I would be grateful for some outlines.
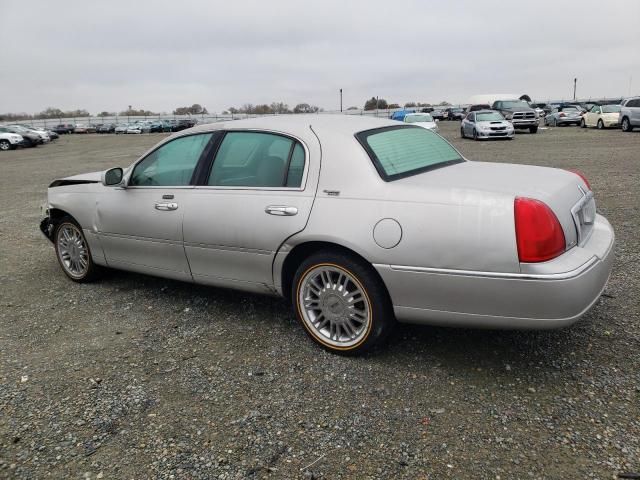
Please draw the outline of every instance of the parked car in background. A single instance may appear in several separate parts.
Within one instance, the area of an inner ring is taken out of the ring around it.
[[[116,125],[114,124],[103,124],[97,129],[97,133],[114,133],[115,131]]]
[[[434,120],[438,120],[440,121],[444,119],[445,117],[444,113],[442,109],[434,109],[434,111],[430,113],[434,119]]]
[[[624,132],[631,132],[635,128],[640,127],[640,97],[634,97],[623,100],[621,105],[620,114],[620,123],[621,127]]]
[[[582,128],[593,127],[600,129],[615,127],[620,126],[620,113],[621,109],[620,105],[594,105],[591,110],[583,115],[580,125]]]
[[[468,106],[467,109],[467,113],[476,111],[487,110],[491,110],[491,106],[487,104],[473,104]]]
[[[4,126],[0,128],[0,133],[12,133],[20,135],[23,139],[23,146],[28,147],[35,147],[43,143],[41,136],[36,134],[36,133],[21,127],[13,126]]]
[[[461,120],[464,118],[465,114],[465,109],[460,107],[452,107],[454,108],[449,108],[445,111],[447,111],[447,120],[453,121],[454,120]]]
[[[564,105],[553,109],[552,112],[544,117],[544,124],[548,126],[553,126],[580,125],[583,112],[577,105]]]
[[[545,116],[549,113],[550,113],[552,109],[546,110],[547,105],[544,103],[530,103],[530,107],[537,113],[539,118],[541,118]]]
[[[405,116],[412,113],[415,113],[415,110],[411,109],[403,109],[405,110],[400,110],[393,112],[390,118],[392,120],[400,121],[404,121]]]
[[[504,118],[512,123],[515,129],[527,129],[533,134],[537,133],[539,124],[539,119],[537,114],[529,105],[526,101],[520,100],[498,100],[493,103],[492,109],[500,112],[504,117]]]
[[[14,149],[24,144],[24,140],[21,135],[7,131],[4,131],[0,126],[0,151],[5,151]]]
[[[75,125],[71,124],[59,124],[51,129],[55,132],[59,134],[68,134],[73,133],[75,129]]]
[[[403,122],[411,124],[436,132],[438,131],[438,124],[429,113],[410,113],[405,116]]]
[[[614,231],[608,221],[596,212],[595,196],[583,174],[548,167],[469,161],[441,136],[413,125],[363,116],[323,115],[282,115],[209,124],[166,138],[126,169],[118,168],[55,180],[50,184],[40,228],[51,242],[60,268],[71,281],[83,282],[98,278],[102,266],[192,282],[281,295],[290,300],[295,315],[310,338],[329,351],[344,354],[360,354],[385,341],[397,321],[455,326],[549,329],[576,323],[597,301],[608,280],[614,260]]]
[[[128,124],[119,124],[115,127],[114,132],[116,134],[125,134],[127,130],[128,126]]]
[[[27,132],[31,134],[37,135],[40,139],[40,143],[48,143],[51,139],[46,131],[42,130],[39,130],[27,125],[15,124],[12,125],[7,125],[10,127],[14,127],[22,131],[16,132],[17,133],[24,136],[22,132]]]
[[[460,130],[462,138],[471,138],[478,140],[496,138],[502,138],[513,139],[515,135],[515,131],[513,125],[504,118],[498,111],[488,110],[481,110],[468,113],[462,121]]]
[[[150,132],[155,133],[167,132],[171,132],[171,124],[168,122],[160,120],[155,122],[151,123],[150,128]]]
[[[74,133],[87,133],[85,134],[92,133],[96,133],[97,130],[95,125],[89,124],[77,124]]]
[[[125,133],[128,134],[141,134],[142,132],[140,125],[136,124],[130,124],[126,129]]]

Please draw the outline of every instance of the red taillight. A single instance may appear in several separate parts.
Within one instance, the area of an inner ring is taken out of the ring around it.
[[[584,173],[578,170],[572,169],[571,169],[567,171],[569,171],[579,176],[584,182],[590,191],[591,190],[592,190],[591,186]]]
[[[566,114],[563,112],[559,114],[559,117],[566,117]]]
[[[518,254],[520,262],[543,262],[556,257],[565,251],[566,245],[563,229],[553,211],[543,202],[529,198],[516,197],[514,204],[515,225]]]

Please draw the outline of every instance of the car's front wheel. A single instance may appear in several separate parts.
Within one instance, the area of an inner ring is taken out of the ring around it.
[[[599,129],[604,129],[604,124],[602,120],[600,120],[602,119],[598,120],[597,127]]]
[[[627,132],[631,132],[632,130],[632,128],[629,120],[626,116],[622,121],[621,126],[622,131]]]
[[[88,282],[93,280],[99,275],[99,267],[92,261],[89,245],[80,226],[70,217],[64,217],[56,226],[54,236],[54,243],[57,259],[65,274],[72,280],[78,282]]]
[[[587,127],[584,119],[585,118],[581,119],[580,123],[580,127],[582,128],[586,128]]]
[[[337,251],[335,252],[319,252],[308,257],[298,268],[294,278],[291,295],[294,309],[298,319],[312,339],[324,348],[332,352],[347,355],[355,355],[363,353],[380,344],[386,339],[396,323],[390,299],[384,285],[372,266],[353,256]]]
[[[536,134],[538,130],[538,127],[536,126],[532,127],[530,127],[529,130],[531,134]]]
[[[460,130],[461,138],[465,138],[464,128],[462,126]]]
[[[1,140],[0,141],[0,149],[1,151],[5,151],[10,150],[12,146],[10,142],[7,140],[3,139]]]

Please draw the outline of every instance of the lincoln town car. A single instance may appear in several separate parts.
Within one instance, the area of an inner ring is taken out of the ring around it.
[[[608,221],[597,213],[594,193],[583,173],[536,166],[470,161],[436,132],[407,123],[367,117],[320,114],[275,116],[197,126],[168,136],[128,167],[62,178],[51,182],[40,228],[55,248],[55,256],[67,278],[77,282],[96,280],[104,268],[127,270],[187,282],[283,296],[290,301],[295,315],[311,339],[334,353],[358,354],[384,342],[397,322],[508,329],[545,329],[571,325],[596,303],[610,275],[613,259],[614,232]]]

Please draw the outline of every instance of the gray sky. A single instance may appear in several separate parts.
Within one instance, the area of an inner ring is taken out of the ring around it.
[[[212,112],[247,103],[258,104],[281,100],[291,106],[304,101],[330,110],[339,108],[338,88],[344,88],[344,106],[362,106],[367,98],[377,95],[391,102],[465,102],[471,95],[485,93],[528,93],[538,99],[571,98],[573,77],[578,77],[578,97],[628,95],[632,78],[631,94],[640,94],[640,2],[636,0],[520,1],[348,1],[344,0],[194,1],[186,0],[28,1],[0,0],[0,112],[38,112],[50,106],[66,109],[85,108],[92,112],[125,110],[127,106],[171,112],[175,107],[200,103]]]

